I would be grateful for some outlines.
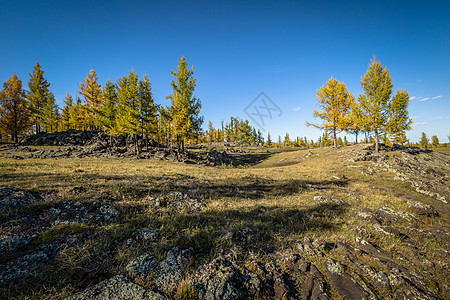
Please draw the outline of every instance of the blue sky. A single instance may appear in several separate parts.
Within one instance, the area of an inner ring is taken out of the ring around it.
[[[423,131],[430,135],[437,135],[443,143],[450,131],[450,5],[447,1],[202,1],[0,1],[0,29],[2,45],[0,49],[0,81],[4,82],[15,72],[25,85],[33,66],[37,60],[42,66],[60,107],[66,93],[76,94],[77,87],[91,68],[97,71],[101,85],[110,77],[113,81],[125,75],[133,68],[139,75],[148,74],[152,84],[155,101],[160,104],[168,104],[164,97],[170,93],[171,69],[175,69],[179,58],[185,56],[189,64],[194,66],[197,83],[196,95],[202,101],[206,127],[208,119],[217,127],[231,116],[248,118],[244,110],[262,91],[283,111],[266,120],[264,127],[274,137],[290,132],[291,137],[304,136],[316,139],[322,132],[305,126],[305,121],[315,121],[312,114],[317,102],[315,92],[332,76],[345,83],[348,89],[356,98],[361,91],[360,79],[367,69],[370,59],[375,55],[389,70],[395,89],[406,89],[411,97],[410,112],[414,122],[413,130],[406,135],[415,142]]]

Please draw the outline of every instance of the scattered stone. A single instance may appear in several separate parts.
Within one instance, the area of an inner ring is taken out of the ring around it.
[[[257,237],[258,233],[258,230],[247,227],[241,230],[237,231],[236,230],[235,237],[239,242],[245,243],[243,242],[248,242],[252,240]]]
[[[201,299],[243,299],[254,298],[258,299],[262,298],[289,299],[293,299],[295,290],[287,275],[283,272],[271,262],[264,263],[253,261],[248,262],[251,268],[239,267],[233,258],[230,254],[221,254],[219,257],[199,268],[193,281],[194,288]],[[294,272],[295,274],[298,269],[298,265]]]
[[[63,224],[68,225],[73,225],[78,223],[99,222],[109,221],[112,218],[116,218],[120,215],[119,211],[110,205],[100,202],[96,202],[92,204],[79,202],[80,201],[74,202],[72,200],[68,199],[45,211],[39,216],[39,219],[48,223],[52,226],[58,226]]]
[[[133,235],[136,239],[144,241],[155,242],[158,238],[158,231],[153,229],[146,228],[142,228],[133,233]]]
[[[328,198],[324,196],[320,195],[317,195],[313,197],[314,201],[319,205],[337,205],[337,206],[349,204],[344,200],[339,198],[332,197]]]
[[[78,195],[84,192],[85,190],[85,188],[83,187],[73,187],[73,188],[69,190],[69,194],[74,195]]]
[[[108,204],[105,204],[100,202],[96,202],[92,205],[97,208],[98,208],[99,212],[100,213],[96,215],[96,220],[99,221],[106,221],[112,218],[117,218],[120,214],[118,210],[112,206]]]
[[[199,200],[194,198],[190,198],[188,195],[181,192],[176,191],[172,191],[164,194],[160,197],[156,198],[149,195],[144,198],[148,202],[151,207],[157,208],[166,206],[170,206],[179,209],[184,210],[191,213],[194,212],[198,212],[204,209],[205,205]]]
[[[361,174],[366,175],[364,176],[373,175],[375,173],[374,169],[370,167],[366,168],[368,169],[363,169],[361,172]]]
[[[337,174],[339,175],[334,175],[330,178],[333,180],[335,180],[344,181],[349,179],[343,174]]]
[[[11,209],[16,210],[25,207],[29,206],[42,200],[42,198],[31,193],[27,191],[17,188],[9,186],[0,186],[0,212],[6,210]]]
[[[402,211],[395,211],[387,206],[376,209],[361,208],[357,215],[359,219],[364,220],[369,220],[375,223],[390,225],[391,224],[395,224],[400,221],[405,221],[412,222],[414,221],[419,222],[419,219],[418,219],[409,213]]]

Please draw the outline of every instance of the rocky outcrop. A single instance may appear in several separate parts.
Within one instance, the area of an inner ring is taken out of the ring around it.
[[[85,290],[76,294],[66,298],[66,300],[127,300],[131,299],[154,300],[163,300],[167,298],[155,292],[146,289],[132,282],[126,277],[121,275],[117,275]]]
[[[11,209],[14,210],[29,206],[42,200],[39,196],[24,190],[9,186],[0,186],[0,212],[2,211]]]
[[[206,164],[213,166],[230,165],[231,163],[231,158],[225,151],[221,152],[215,151],[217,150],[213,150],[209,152],[208,153],[206,159]]]
[[[373,145],[365,146],[361,149],[357,150],[346,162],[368,161],[372,161],[377,169],[391,172],[395,174],[395,178],[399,180],[411,183],[414,188],[418,192],[445,203],[449,203],[450,188],[446,182],[450,176],[450,156],[442,153],[425,150],[415,147],[408,147],[395,144],[391,147],[381,144],[380,150],[385,152],[374,153]],[[372,175],[377,171],[370,168],[364,169],[361,173],[365,175]]]
[[[417,192],[424,194],[432,198],[445,203],[449,203],[450,188],[444,181],[450,177],[450,156],[441,153],[425,151],[421,151],[417,153],[413,153],[402,150],[401,157],[395,157],[391,159],[376,162],[376,166],[396,174],[395,178],[406,182],[410,182]]]
[[[287,274],[283,272],[274,264],[270,262],[263,264],[256,261],[251,261],[252,271],[247,268],[243,268],[239,266],[229,253],[227,254],[222,254],[212,261],[200,267],[193,280],[193,286],[201,299],[235,299],[258,298],[292,299],[295,294],[295,289],[289,281]]]
[[[44,146],[81,146],[99,144],[107,144],[111,142],[113,146],[119,147],[123,147],[126,143],[126,139],[124,136],[116,137],[111,137],[105,134],[104,132],[96,130],[80,130],[70,129],[70,130],[58,132],[48,133],[43,132],[29,136],[22,143],[23,145]]]

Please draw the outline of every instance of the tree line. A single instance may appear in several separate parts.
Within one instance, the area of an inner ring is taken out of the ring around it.
[[[140,79],[134,70],[114,82],[109,79],[103,87],[99,84],[97,75],[94,70],[90,70],[83,82],[79,84],[75,100],[68,92],[64,100],[64,108],[60,111],[56,103],[55,97],[50,88],[50,84],[44,77],[44,73],[38,61],[29,75],[28,90],[24,89],[21,81],[15,73],[3,84],[3,88],[0,92],[0,138],[8,137],[17,143],[20,137],[31,133],[50,132],[61,130],[76,129],[86,130],[97,129],[102,130],[112,136],[121,135],[132,135],[136,154],[140,151],[139,137],[144,137],[148,146],[148,140],[152,139],[169,144],[176,143],[179,151],[183,152],[185,143],[201,137],[203,118],[200,114],[201,101],[194,96],[196,84],[193,67],[188,69],[185,57],[181,57],[178,63],[177,70],[171,72],[173,79],[171,83],[172,93],[165,98],[170,101],[169,105],[157,105],[154,101],[149,77],[145,74]]]

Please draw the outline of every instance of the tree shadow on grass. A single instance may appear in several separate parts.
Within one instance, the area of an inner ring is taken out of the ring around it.
[[[310,208],[296,209],[279,206],[266,207],[262,206],[256,206],[248,210],[230,209],[202,212],[199,216],[179,215],[177,222],[178,228],[173,230],[174,238],[178,232],[183,232],[187,226],[200,228],[204,228],[193,235],[178,235],[175,244],[193,247],[196,251],[196,255],[200,258],[210,259],[222,250],[236,248],[245,252],[252,251],[257,253],[268,248],[284,248],[288,244],[293,243],[292,237],[305,235],[320,234],[324,232],[338,232],[343,224],[343,220],[340,216],[347,211],[348,205],[332,205],[323,204]]]
[[[232,158],[232,165],[236,167],[241,166],[253,166],[258,164],[275,154],[274,152],[268,152],[266,153],[235,153],[231,154]]]

